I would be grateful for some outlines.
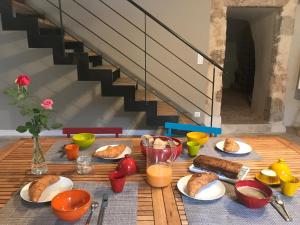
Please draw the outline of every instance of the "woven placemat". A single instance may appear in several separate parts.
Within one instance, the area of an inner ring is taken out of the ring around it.
[[[73,163],[67,159],[65,154],[62,158],[61,155],[65,144],[69,144],[73,142],[72,141],[70,138],[70,140],[58,141],[52,145],[45,155],[46,162],[51,163]],[[99,148],[106,145],[117,145],[122,144],[126,145],[132,149],[133,150],[131,141],[117,140],[112,140],[108,141],[104,140],[96,140],[89,148],[82,150],[81,149],[79,155],[90,155],[90,156]],[[120,161],[118,160],[106,160],[93,157],[93,162],[101,162],[106,163],[104,162],[111,163],[109,162]]]
[[[254,148],[250,153],[246,154],[234,154],[226,153],[217,149],[216,147],[216,143],[225,139],[220,138],[212,137],[214,138],[209,138],[209,139],[206,144],[201,147],[198,154],[199,156],[200,154],[214,157],[221,158],[228,160],[259,160],[262,158],[255,152]],[[184,161],[192,159],[188,154],[186,143],[183,143],[183,152],[177,160],[182,161]],[[240,139],[235,139],[239,141],[244,141]]]
[[[289,212],[293,219],[293,222],[286,222],[276,210],[269,204],[265,207],[258,209],[251,209],[239,203],[236,199],[233,185],[228,184],[224,183],[226,190],[226,194],[220,199],[212,201],[198,201],[185,196],[183,198],[184,207],[189,225],[218,225],[222,224],[227,225],[227,224],[234,225],[251,224],[267,225],[271,224],[274,225],[291,224],[300,225],[300,217],[299,213],[300,203],[300,195],[295,196],[292,198],[290,198],[283,196],[279,193],[274,193],[280,195],[286,204],[287,211]]]
[[[92,196],[93,200],[97,201],[101,204],[103,193],[108,193],[108,205],[104,212],[103,225],[113,225],[117,224],[128,225],[132,225],[136,224],[137,208],[138,183],[126,183],[123,192],[117,194],[113,193],[108,183],[85,182],[87,183],[79,182],[74,184],[74,188],[86,189]],[[51,225],[81,225],[86,223],[89,212],[77,222],[67,222],[58,219],[52,211],[50,203],[42,204],[29,203],[21,199],[17,192],[12,198],[0,211],[0,225]],[[93,225],[97,224],[97,220],[100,209],[100,205],[94,213],[90,224]]]

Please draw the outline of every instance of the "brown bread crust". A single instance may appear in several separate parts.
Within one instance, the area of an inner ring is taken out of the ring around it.
[[[120,144],[122,145],[112,146],[108,146],[105,150],[96,152],[94,154],[95,157],[104,158],[115,158],[119,156],[121,154],[122,154],[126,147],[126,145]]]
[[[219,172],[226,176],[226,177],[236,179],[238,174],[241,169],[243,165],[242,164],[226,160],[221,159],[214,157],[204,155],[200,155],[194,159],[193,162],[194,166],[209,170],[215,172]]]
[[[46,175],[34,181],[30,184],[28,192],[30,200],[34,202],[38,202],[39,199],[45,189],[49,186],[55,183],[60,179],[59,176],[55,175]]]
[[[213,181],[218,179],[218,177],[216,174],[212,173],[207,173],[201,172],[203,173],[197,173],[192,175],[192,176],[189,180],[187,186],[187,190],[189,195],[193,197],[195,197],[195,196],[199,189],[200,189],[206,185],[212,182]]]

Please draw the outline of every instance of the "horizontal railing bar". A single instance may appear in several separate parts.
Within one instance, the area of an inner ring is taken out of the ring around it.
[[[72,1],[74,2],[89,13],[109,27],[111,29],[131,43],[135,45],[138,49],[145,53],[153,59],[158,63],[167,69],[179,78],[191,86],[197,91],[201,93],[201,94],[205,96],[209,99],[212,100],[212,98],[207,95],[197,88],[194,85],[183,78],[177,73],[164,64],[162,63],[153,56],[146,52],[145,51],[145,50],[141,48],[131,41],[126,37],[114,28],[113,27],[109,25],[91,11],[85,7],[83,6],[75,0]]]
[[[100,36],[88,28],[79,21],[71,16],[66,12],[63,9],[62,12],[71,19],[73,20],[90,32],[97,37],[106,43],[121,54],[123,55],[138,66],[143,69],[144,69],[143,67],[138,64],[133,60],[129,57],[127,56],[121,51],[105,40]],[[200,110],[206,114],[206,115],[211,116],[211,115],[188,99],[184,96],[178,92],[173,88],[158,78],[152,73],[149,71],[145,71],[149,74],[155,79],[162,83],[173,91],[180,96]],[[55,4],[48,0],[45,0],[54,7],[58,9],[58,8]]]
[[[216,66],[218,68],[223,71],[223,67],[221,66],[216,62],[200,50],[186,40],[162,22],[151,14],[138,4],[132,0],[126,0],[133,5],[138,9],[144,13],[153,20],[165,29],[170,33],[180,40],[196,52],[202,56],[208,61],[212,64]]]
[[[154,57],[150,54],[148,53],[146,54],[158,63],[174,74],[176,76],[180,78],[185,82],[195,89],[195,90],[199,92],[206,97],[211,100],[213,99],[207,95],[197,88],[191,83],[183,78],[177,73],[171,69],[170,68],[159,61]]]
[[[129,60],[142,69],[145,69],[142,66],[137,63],[132,59],[125,54],[114,46],[107,41],[103,39],[103,38],[93,31],[87,27],[79,21],[71,16],[63,10],[61,11],[67,16],[75,21],[87,30],[93,34],[104,42],[110,46],[118,52]],[[46,0],[48,3],[52,5],[56,8],[59,8],[56,5],[48,0]]]
[[[144,49],[143,49],[128,38],[113,27],[104,21],[98,16],[95,14],[90,10],[79,3],[78,4],[77,0],[73,0],[73,2],[74,2],[89,13],[100,21],[114,31],[122,37],[132,44],[140,50],[144,52]]]
[[[197,70],[184,60],[171,51],[164,45],[150,35],[146,33],[147,37],[148,37],[160,46],[171,54],[183,63],[193,70],[202,77],[211,83],[213,82],[203,74]],[[133,26],[140,31],[145,34],[145,31],[140,28],[135,24],[129,20],[124,16],[114,9],[112,7],[102,0],[98,0],[98,2],[100,2],[106,6],[118,15],[129,23]]]
[[[145,71],[149,74],[154,78],[165,85],[166,86],[172,90],[180,96],[189,102],[197,108],[204,112],[206,115],[211,116],[211,115],[201,108],[196,105],[191,101],[177,91],[173,88],[167,84],[163,81],[158,78],[152,73],[149,71]]]

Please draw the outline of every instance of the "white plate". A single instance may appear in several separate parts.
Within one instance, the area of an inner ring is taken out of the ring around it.
[[[131,154],[132,150],[130,147],[126,146],[125,150],[117,157],[113,158],[102,158],[105,159],[111,159],[111,160],[124,158],[126,154]],[[106,145],[104,146],[103,146],[97,149],[96,152],[101,151],[107,150],[106,149],[107,147],[112,146],[118,146],[116,145]]]
[[[226,153],[235,154],[246,154],[252,151],[252,147],[249,145],[243,142],[239,141],[235,141],[239,146],[240,147],[238,151],[236,152],[230,152],[224,151],[224,144],[225,140],[221,141],[217,143],[216,142],[216,147],[220,150]]]
[[[201,200],[206,201],[215,200],[222,197],[225,193],[226,190],[225,187],[221,181],[217,180],[216,180],[200,189],[196,194],[195,197],[189,196],[187,192],[187,184],[189,180],[192,175],[188,175],[186,176],[181,178],[177,183],[177,187],[180,192],[185,195],[189,197],[197,200]]]
[[[39,203],[43,203],[52,201],[53,198],[58,194],[64,191],[71,190],[73,187],[73,182],[68,178],[60,176],[60,179],[55,183],[47,187],[43,192],[38,202]],[[20,195],[23,200],[30,202],[32,202],[29,197],[28,190],[31,183],[32,182],[30,182],[23,187],[20,192]]]

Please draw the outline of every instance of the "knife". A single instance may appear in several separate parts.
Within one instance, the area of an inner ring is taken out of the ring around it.
[[[102,200],[102,202],[100,210],[98,217],[97,225],[102,225],[103,221],[104,213],[105,209],[108,205],[108,195],[106,194],[104,194]]]

